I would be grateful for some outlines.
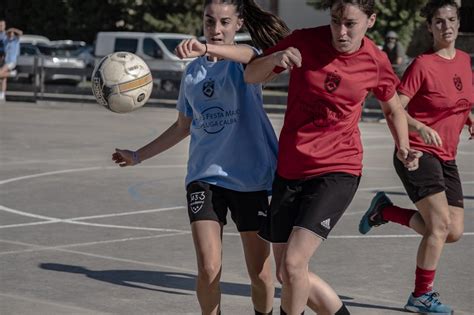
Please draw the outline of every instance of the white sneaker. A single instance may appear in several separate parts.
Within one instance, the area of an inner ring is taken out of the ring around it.
[[[11,77],[16,77],[17,75],[17,70],[13,70],[9,71],[9,72],[8,76]]]

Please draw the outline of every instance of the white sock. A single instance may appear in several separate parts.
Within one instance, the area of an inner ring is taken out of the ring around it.
[[[5,97],[5,93],[4,92],[0,92],[0,99],[4,99]]]

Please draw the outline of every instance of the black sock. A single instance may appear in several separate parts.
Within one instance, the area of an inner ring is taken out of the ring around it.
[[[343,304],[339,310],[334,314],[336,315],[350,315],[350,313],[346,307],[344,303]]]
[[[287,314],[280,305],[280,315],[287,315]],[[304,311],[300,314],[303,315],[304,315]],[[335,314],[338,315],[340,314]]]
[[[254,309],[255,313],[255,315],[271,315],[273,314],[273,310],[274,309],[270,310],[270,312],[266,313],[262,313]]]

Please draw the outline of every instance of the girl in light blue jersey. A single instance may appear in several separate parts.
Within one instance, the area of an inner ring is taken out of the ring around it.
[[[184,41],[176,48],[176,54],[182,58],[197,57],[186,69],[182,78],[177,107],[178,111],[178,120],[156,139],[136,151],[117,149],[112,158],[121,167],[135,165],[168,149],[190,135],[189,159],[186,180],[188,211],[197,258],[198,272],[196,291],[202,314],[220,314],[220,281],[222,258],[222,234],[228,210],[240,233],[248,272],[251,280],[252,298],[256,314],[271,314],[274,294],[273,278],[270,266],[270,245],[256,236],[260,226],[261,215],[265,215],[268,205],[268,191],[270,191],[276,166],[277,138],[263,108],[261,86],[257,84],[245,84],[243,77],[244,67],[257,53],[255,48],[245,45],[233,45],[235,33],[245,25],[259,48],[263,49],[271,46],[289,32],[285,24],[275,16],[260,9],[254,0],[204,0],[204,25],[205,45],[194,39]]]

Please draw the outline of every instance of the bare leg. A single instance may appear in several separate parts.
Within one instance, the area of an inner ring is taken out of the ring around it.
[[[202,314],[207,315],[214,315],[219,313],[220,309],[220,304],[221,294],[219,281],[220,281],[222,262],[222,227],[220,223],[215,221],[196,221],[191,224],[192,232],[197,259],[198,273],[196,288],[198,300],[201,308]]]
[[[309,281],[310,286],[307,304],[309,308],[319,315],[332,315],[342,306],[342,302],[336,292],[322,279],[310,271],[308,271]],[[282,283],[281,270],[281,264],[284,253],[286,249],[286,244],[273,244],[273,250],[277,266],[276,267],[277,278],[280,283]]]
[[[303,312],[306,304],[317,308],[318,314],[333,314],[342,306],[342,302],[329,285],[316,276],[310,276],[308,269],[309,260],[322,242],[320,238],[305,229],[294,228],[284,251],[280,269],[282,282],[282,308],[289,314],[299,314]],[[327,296],[330,300],[325,300]]]
[[[417,266],[426,270],[435,270],[437,266],[445,243],[449,232],[449,227],[451,223],[450,218],[450,212],[445,193],[441,192],[425,198],[417,202],[416,205],[425,224],[425,232],[418,248],[417,261]]]
[[[274,286],[271,267],[270,250],[270,244],[258,237],[256,232],[240,232],[241,236],[248,273],[251,280],[251,288],[252,300],[255,310],[262,313],[268,313],[272,310],[274,294]]]
[[[458,241],[462,236],[464,229],[464,208],[449,206],[450,218],[449,231],[448,236],[445,243],[453,243]],[[418,212],[410,218],[409,226],[416,232],[421,235],[425,235],[426,231],[425,223],[420,213]]]

